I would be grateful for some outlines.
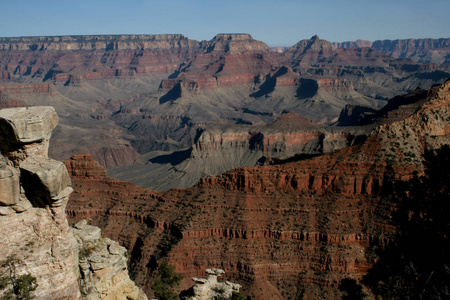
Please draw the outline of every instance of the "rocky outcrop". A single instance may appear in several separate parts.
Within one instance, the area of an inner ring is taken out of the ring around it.
[[[79,249],[80,276],[80,288],[84,299],[117,299],[146,300],[147,296],[129,278],[127,267],[127,250],[116,242],[108,238],[102,236],[100,228],[88,225],[86,219],[76,224],[72,230],[74,235],[77,240]]]
[[[105,258],[109,261],[100,268],[95,268],[95,276],[89,277],[86,269],[82,268],[84,262],[79,261],[79,247],[83,249],[88,248],[86,235],[79,231],[78,236],[86,243],[79,246],[68,224],[65,212],[69,197],[73,190],[68,171],[62,162],[48,158],[49,138],[58,121],[58,117],[53,107],[39,107],[0,109],[0,226],[2,230],[0,238],[3,244],[0,248],[0,254],[4,259],[12,258],[17,276],[28,274],[36,278],[36,288],[33,293],[36,299],[117,299],[121,297],[130,297],[130,299],[146,299],[145,295],[129,279],[126,268],[125,250],[113,241],[103,239],[98,245],[107,246],[111,255]],[[78,284],[80,276],[80,265],[82,271],[83,283],[90,286],[94,285],[96,289],[87,295],[84,289],[82,295]],[[92,259],[103,257],[104,249]],[[86,170],[84,175],[93,173]],[[6,293],[4,288],[0,294]],[[100,175],[94,172],[94,176]]]
[[[280,116],[275,122],[265,126],[243,126],[223,131],[220,127],[216,128],[212,128],[203,132],[198,138],[193,148],[191,157],[196,158],[211,156],[216,151],[221,151],[225,157],[227,151],[232,152],[237,151],[241,148],[248,152],[260,152],[259,158],[263,156],[283,159],[296,155],[315,155],[323,153],[327,153],[339,150],[352,144],[359,134],[365,134],[361,131],[335,131],[329,128],[318,126],[307,119],[292,112]]]
[[[0,179],[1,189],[1,212],[0,221],[2,230],[0,238],[4,244],[1,248],[1,257],[6,258],[13,255],[23,262],[16,266],[18,274],[29,274],[36,277],[37,288],[33,294],[39,299],[53,299],[57,298],[74,299],[80,299],[78,284],[78,254],[76,241],[70,231],[65,214],[65,207],[72,191],[70,179],[64,164],[47,158],[48,145],[51,132],[56,125],[58,119],[53,107],[34,107],[32,108],[10,109],[0,110],[0,145],[2,152],[0,165],[2,178]]]
[[[105,169],[96,161],[91,158],[90,155],[85,154],[73,155],[69,160],[65,162],[67,168],[69,172],[72,177],[96,178],[104,178],[107,174]]]
[[[334,49],[333,44],[325,40],[322,40],[316,35],[307,40],[302,40],[290,48],[286,50],[286,55],[294,59],[298,59],[304,55],[308,53],[317,53],[321,52],[325,54],[330,52]]]
[[[232,299],[234,293],[238,293],[241,287],[240,285],[228,281],[222,282],[218,282],[217,277],[222,276],[225,272],[221,269],[206,269],[206,273],[208,274],[208,278],[198,278],[194,277],[193,281],[197,283],[194,285],[193,290],[194,296],[185,298],[191,300],[200,300],[225,299]]]
[[[218,34],[211,40],[202,42],[201,46],[204,52],[208,53],[211,52],[223,52],[227,53],[234,54],[242,52],[267,52],[271,49],[264,43],[253,39],[250,34]]]

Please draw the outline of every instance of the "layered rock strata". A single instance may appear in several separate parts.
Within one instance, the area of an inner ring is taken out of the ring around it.
[[[80,276],[80,287],[83,299],[118,299],[141,300],[147,300],[147,296],[129,278],[127,267],[127,250],[114,241],[101,235],[101,229],[97,227],[88,225],[86,219],[76,224],[73,228],[73,233],[78,242],[79,252]]]
[[[158,152],[184,150],[192,146],[198,131],[208,129],[213,124],[232,126],[242,124],[260,125],[272,123],[282,112],[293,111],[322,124],[334,123],[345,105],[365,106],[375,109],[383,106],[387,100],[398,94],[411,91],[419,85],[426,89],[450,76],[445,65],[422,64],[406,59],[399,60],[370,48],[365,47],[338,49],[330,43],[315,36],[280,52],[273,52],[263,43],[246,34],[219,34],[208,41],[193,41],[181,35],[125,35],[0,38],[0,107],[53,105],[61,117],[60,126],[54,131],[50,153],[51,158],[64,160],[77,153],[89,153],[106,168],[123,167],[124,178],[131,178],[133,168],[126,168],[141,163]],[[158,178],[168,169],[158,163],[153,169]],[[172,175],[173,186],[183,186],[183,179]],[[243,166],[236,161],[233,166]]]
[[[190,189],[171,190],[164,193],[154,193],[136,186],[105,177],[87,178],[81,175],[73,177],[75,190],[69,212],[73,222],[83,218],[89,218],[104,229],[106,235],[117,238],[130,250],[133,260],[131,272],[136,272],[136,279],[146,290],[150,290],[152,271],[160,260],[168,261],[186,278],[202,276],[205,267],[221,268],[225,270],[229,280],[241,284],[249,295],[258,299],[319,298],[338,298],[342,296],[337,288],[343,278],[360,279],[377,259],[370,246],[386,244],[396,231],[390,219],[396,204],[385,200],[379,192],[389,192],[395,180],[408,180],[416,172],[423,173],[422,155],[425,151],[449,144],[450,82],[429,90],[426,100],[414,111],[393,123],[376,126],[366,142],[337,152],[303,161],[267,166],[240,168],[222,175],[205,178],[200,184]],[[181,288],[189,288],[190,282],[185,278]],[[95,164],[90,163],[88,168],[93,168]]]
[[[368,47],[392,56],[396,58],[410,58],[415,61],[429,63],[435,63],[440,64],[449,62],[448,57],[448,53],[450,49],[450,39],[446,38],[434,39],[427,38],[425,39],[414,39],[392,40],[377,40],[373,42],[360,40],[353,42],[333,43],[334,46],[338,48],[347,48]]]
[[[261,126],[251,125],[237,125],[233,126],[211,125],[207,130],[199,130],[193,145],[187,149],[157,156],[152,158],[144,165],[137,167],[141,172],[134,172],[128,178],[121,174],[121,171],[129,167],[110,169],[110,176],[125,179],[141,186],[159,190],[166,190],[170,188],[184,188],[192,186],[199,181],[202,176],[217,175],[235,168],[246,166],[252,166],[265,163],[269,158],[279,160],[290,159],[294,157],[301,158],[337,151],[363,140],[369,132],[369,128],[336,128],[319,126],[307,119],[293,112],[289,112],[281,115],[276,121],[270,124]],[[163,174],[154,174],[153,170],[157,164],[167,166],[168,170]]]
[[[80,299],[78,283],[79,272],[78,265],[78,252],[76,240],[71,233],[65,214],[65,208],[72,190],[69,176],[63,163],[48,158],[47,154],[50,135],[58,120],[56,113],[52,107],[33,107],[29,108],[0,110],[0,141],[1,153],[0,174],[1,195],[0,238],[3,244],[0,249],[3,259],[13,255],[22,262],[16,268],[18,274],[29,274],[36,277],[37,288],[34,292],[34,296],[38,299]]]
[[[64,163],[48,158],[49,139],[52,131],[57,125],[58,117],[53,107],[31,107],[27,108],[13,108],[0,110],[0,215],[1,241],[0,254],[4,259],[11,258],[14,264],[15,274],[19,276],[28,274],[36,278],[37,289],[32,294],[37,299],[119,299],[147,299],[145,295],[129,278],[126,267],[125,249],[109,239],[102,239],[99,235],[101,229],[81,224],[76,231],[77,240],[68,224],[65,211],[72,189],[70,177]],[[83,292],[79,292],[80,270]],[[79,255],[88,252],[81,261]],[[6,266],[2,266],[2,273],[4,275]],[[7,290],[1,290],[0,295],[4,294]]]

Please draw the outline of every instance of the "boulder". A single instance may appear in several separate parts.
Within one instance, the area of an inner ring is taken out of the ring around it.
[[[60,194],[71,185],[71,181],[64,163],[44,157],[36,156],[30,156],[20,164],[21,176],[21,180],[27,196],[30,201],[39,205],[53,204],[55,202],[61,199]]]
[[[19,179],[18,172],[13,168],[5,164],[0,161],[0,205],[12,205],[16,204],[19,200],[20,192]]]
[[[58,117],[53,107],[45,106],[38,106],[34,107],[28,107],[12,108],[0,110],[0,141],[4,142],[23,143],[28,143],[39,142],[49,138],[53,129],[55,128],[58,122]]]
[[[187,298],[187,299],[192,300],[201,300],[224,299],[232,299],[234,293],[238,293],[242,286],[238,284],[227,281],[223,282],[218,282],[217,277],[225,274],[225,270],[212,268],[210,269],[206,269],[206,273],[209,275],[207,279],[203,278],[192,278],[196,283],[193,288],[194,295]]]

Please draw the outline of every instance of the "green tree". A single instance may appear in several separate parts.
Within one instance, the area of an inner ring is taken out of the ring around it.
[[[230,299],[235,300],[246,300],[249,298],[242,292],[233,292],[232,294],[232,298]]]
[[[36,278],[29,274],[19,275],[17,274],[16,265],[21,263],[21,260],[13,255],[7,257],[7,259],[1,262],[0,266],[3,270],[2,277],[0,277],[0,290],[4,290],[3,294],[2,299],[22,299],[26,300],[35,298],[32,294],[37,287]]]
[[[445,146],[434,152],[428,152],[424,155],[426,171],[424,176],[416,176],[408,182],[396,183],[392,201],[399,204],[393,219],[398,228],[399,233],[392,243],[377,252],[379,260],[364,279],[364,283],[371,287],[375,294],[381,296],[385,299],[450,299],[450,164],[450,147]]]
[[[156,298],[163,300],[174,300],[179,299],[177,294],[174,290],[180,283],[183,277],[179,274],[174,271],[175,267],[170,265],[166,262],[162,262],[158,268],[158,273],[151,287],[154,292]]]

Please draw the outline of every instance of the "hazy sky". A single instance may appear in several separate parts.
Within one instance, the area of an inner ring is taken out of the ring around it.
[[[450,38],[450,0],[328,0],[208,0],[157,0],[130,0],[126,1],[112,0],[38,0],[2,0],[0,18],[0,36],[78,35],[99,34],[143,34],[180,33],[192,39],[201,40],[209,40],[219,33],[250,33],[255,39],[260,40],[272,46],[290,46],[303,39],[309,38],[316,34],[321,38],[333,42],[364,39],[373,41],[379,39],[432,38]]]

